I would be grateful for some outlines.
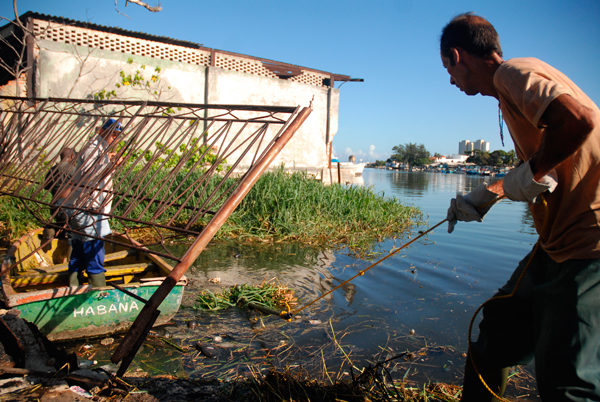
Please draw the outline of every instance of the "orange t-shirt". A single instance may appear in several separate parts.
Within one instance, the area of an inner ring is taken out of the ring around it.
[[[570,259],[600,258],[600,110],[593,101],[564,74],[547,64],[535,58],[518,58],[505,61],[497,70],[494,77],[494,84],[499,94],[500,107],[516,147],[516,154],[520,159],[529,160],[540,144],[544,129],[538,127],[539,121],[549,104],[560,95],[567,94],[595,112],[596,127],[580,149],[555,169],[558,185],[552,194],[545,194],[548,205],[548,221],[544,229],[545,209],[542,204],[529,204],[544,250],[556,261],[561,262]],[[565,135],[565,142],[570,140]]]

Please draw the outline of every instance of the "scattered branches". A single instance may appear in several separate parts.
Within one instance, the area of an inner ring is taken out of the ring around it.
[[[13,8],[15,15],[15,20],[11,20],[0,15],[0,21],[6,21],[10,26],[10,34],[5,36],[0,35],[0,47],[3,51],[2,57],[0,57],[0,68],[6,71],[11,78],[15,80],[15,96],[21,96],[19,81],[25,73],[32,69],[32,58],[36,37],[31,25],[22,22],[19,17],[17,6],[17,1],[13,0]],[[48,28],[42,31],[43,35]],[[30,52],[28,60],[28,52]]]
[[[159,2],[159,5],[154,7],[150,6],[146,3],[143,2],[139,0],[126,0],[126,6],[127,4],[127,3],[131,3],[136,4],[143,7],[152,12],[158,12],[162,10],[162,8]]]
[[[159,6],[151,6],[144,2],[140,0],[125,0],[125,6],[127,6],[129,2],[140,6],[143,7],[152,12],[158,12],[162,10],[162,8],[159,2]],[[129,16],[119,11],[117,7],[117,0],[115,0],[115,10],[116,10],[118,14],[126,16],[127,18],[131,18]]]
[[[13,0],[13,6],[16,19],[13,21],[1,16],[0,20],[5,20],[12,24],[10,36],[6,38],[0,35],[0,42],[5,49],[9,49],[10,56],[0,58],[0,67],[5,70],[8,74],[14,78],[16,87],[14,95],[19,96],[19,77],[30,68],[24,65],[26,58],[26,45],[33,37],[33,32],[29,31],[20,20],[18,16],[17,1]]]

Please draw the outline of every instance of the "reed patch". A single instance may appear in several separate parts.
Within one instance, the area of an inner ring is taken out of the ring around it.
[[[215,239],[232,239],[251,242],[268,242],[295,241],[327,247],[343,244],[360,253],[367,253],[376,242],[404,233],[423,221],[423,215],[417,207],[406,205],[399,199],[375,192],[372,187],[337,185],[326,186],[305,172],[286,173],[282,167],[263,175],[217,233]],[[216,211],[225,201],[225,197],[220,197],[234,181],[219,184],[220,178],[216,177],[200,192],[191,191],[194,181],[206,173],[202,168],[191,171],[183,169],[176,178],[179,183],[176,187],[181,199],[190,198],[196,207]],[[0,197],[0,221],[3,222],[1,240],[7,245],[36,226],[36,220],[23,203],[10,197]],[[159,219],[152,219],[158,208],[165,207],[150,201],[139,203],[127,214],[137,219],[155,221],[159,224],[170,224],[183,227],[196,211],[190,210],[181,211],[176,205],[169,206]],[[156,171],[138,186],[157,189],[153,199],[161,199],[160,184],[163,173]],[[141,238],[162,237],[161,233],[151,230],[137,230],[129,228],[128,232]],[[199,232],[212,219],[212,214],[207,214],[196,222],[192,229]],[[123,214],[128,207],[127,203],[121,203],[115,207],[115,214]],[[111,220],[111,227],[117,231],[124,231],[124,227],[116,220]],[[36,211],[45,219],[50,219],[49,210]],[[204,201],[210,195],[210,204]],[[51,199],[48,193],[47,202]]]

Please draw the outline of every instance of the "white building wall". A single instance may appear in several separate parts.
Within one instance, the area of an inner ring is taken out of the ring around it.
[[[119,91],[119,99],[147,99],[171,102],[224,104],[241,104],[283,106],[308,106],[312,103],[312,114],[271,166],[283,164],[289,167],[304,167],[321,169],[329,165],[326,142],[328,114],[329,118],[329,142],[333,140],[338,128],[339,89],[315,84],[325,76],[312,71],[287,80],[280,79],[256,62],[254,69],[264,69],[251,74],[232,70],[146,56],[78,45],[76,40],[63,37],[37,40],[35,93],[37,97],[76,98],[90,98],[100,90]],[[156,100],[154,93],[130,87],[117,89],[114,85],[121,81],[120,72],[133,75],[142,64],[147,68],[141,71],[146,79],[150,78],[155,67],[161,67],[159,86],[160,97]],[[161,48],[157,44],[157,49],[146,49],[145,53],[154,52],[173,53],[175,60],[186,60],[192,56],[182,53],[177,56],[177,49]],[[121,51],[129,51],[135,47],[119,35],[100,33],[110,39],[118,39],[129,47]],[[222,56],[217,64],[242,62],[231,56]],[[80,34],[81,28],[75,28],[71,35]],[[223,66],[234,70],[237,65]],[[63,26],[57,32],[66,31]],[[131,57],[135,63],[127,63]]]
[[[215,104],[244,104],[286,106],[299,103],[304,106],[308,106],[312,100],[313,111],[307,120],[274,162],[277,165],[284,164],[290,167],[300,166],[315,167],[327,165],[327,155],[325,151],[328,95],[328,88],[322,87],[316,87],[306,84],[245,74],[209,67],[209,93],[208,103]],[[337,132],[337,112],[339,101],[339,90],[333,88],[332,93],[333,102],[331,107],[334,118],[331,122],[331,136]]]

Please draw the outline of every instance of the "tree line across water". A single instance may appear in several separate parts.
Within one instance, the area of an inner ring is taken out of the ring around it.
[[[432,164],[431,153],[425,148],[424,144],[406,143],[392,147],[392,154],[388,160],[377,160],[373,166],[385,166],[386,162],[397,162],[407,164],[411,166],[420,166]],[[513,166],[517,159],[514,150],[507,151],[501,150],[496,150],[492,152],[488,152],[479,150],[474,150],[465,152],[469,156],[466,162],[481,166]],[[435,158],[441,157],[440,153],[436,153],[432,156]]]

